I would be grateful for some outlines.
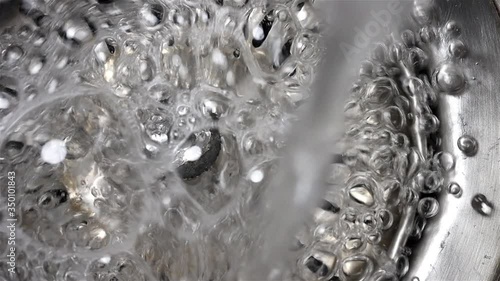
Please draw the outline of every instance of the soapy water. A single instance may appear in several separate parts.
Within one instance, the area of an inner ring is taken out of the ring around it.
[[[397,280],[409,270],[407,239],[419,239],[428,220],[437,214],[440,204],[432,197],[443,189],[445,174],[455,166],[452,154],[437,151],[439,120],[434,114],[438,92],[457,94],[465,87],[465,79],[452,57],[466,57],[466,47],[456,40],[456,25],[448,24],[439,31],[430,24],[394,34],[374,47],[359,71],[359,79],[347,97],[347,70],[355,66],[341,63],[343,53],[330,46],[327,54],[320,43],[328,32],[315,1],[245,1],[241,0],[189,1],[22,1],[19,22],[1,34],[0,86],[1,180],[6,183],[8,172],[16,172],[16,270],[9,271],[7,252],[8,233],[2,227],[0,280]],[[436,67],[428,65],[432,40],[448,45],[451,58]],[[414,20],[422,24],[431,18],[433,6],[425,1],[413,7]],[[477,141],[468,135],[457,144],[469,156],[477,151]],[[318,64],[322,60],[339,65],[329,73]],[[457,183],[446,190],[454,196],[462,193]],[[3,203],[1,224],[7,224],[8,211]],[[345,133],[339,134],[344,119],[338,117],[344,104]],[[488,201],[481,198],[471,203],[490,207]],[[337,10],[336,15],[347,25],[348,17]],[[2,189],[2,201],[7,200],[7,191]],[[315,74],[322,79],[313,85]]]

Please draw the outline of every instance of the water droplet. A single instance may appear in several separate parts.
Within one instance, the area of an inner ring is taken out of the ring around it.
[[[117,45],[116,41],[112,38],[106,38],[101,42],[96,45],[94,49],[94,53],[96,57],[101,63],[105,63],[113,56],[114,56],[117,51],[118,46]]]
[[[447,35],[455,37],[459,35],[460,35],[461,31],[460,27],[457,22],[453,21],[448,21],[450,22],[446,23],[444,30]]]
[[[234,86],[236,81],[236,79],[233,71],[228,71],[226,75],[226,82],[228,86]]]
[[[417,207],[417,210],[420,215],[426,219],[434,217],[438,213],[439,209],[439,203],[435,198],[429,197],[425,197],[420,200]]]
[[[342,212],[341,218],[343,221],[343,222],[347,223],[348,228],[356,222],[357,214],[356,210],[354,208],[350,207],[346,209]]]
[[[454,197],[460,198],[463,192],[461,186],[458,184],[454,182],[453,182],[448,185],[448,189],[447,189],[449,194],[456,196]]]
[[[69,196],[67,191],[63,189],[53,189],[48,191],[47,191],[41,195],[38,199],[38,205],[43,208],[48,209],[52,209],[57,207],[68,200]]]
[[[458,67],[454,65],[450,64],[444,64],[439,67],[436,71],[435,76],[436,81],[440,89],[445,92],[450,93],[454,93],[459,91],[463,89],[465,85],[465,79],[462,73]]]
[[[376,44],[372,51],[372,52],[371,56],[374,61],[379,62],[384,62],[386,58],[386,55],[388,52],[386,45],[379,43],[377,44]]]
[[[180,27],[188,27],[190,24],[189,19],[188,21],[189,16],[188,12],[184,10],[171,10],[168,15],[168,19],[175,24]]]
[[[400,158],[395,150],[391,147],[387,145],[384,145],[374,151],[369,161],[369,166],[378,174],[382,176],[387,176],[394,173],[394,172],[398,172],[400,168],[406,168],[400,166],[406,166],[406,159]]]
[[[368,242],[374,245],[375,245],[379,244],[382,240],[382,236],[380,232],[377,231],[368,235]]]
[[[369,233],[373,231],[374,231],[377,226],[378,222],[375,218],[374,214],[370,212],[365,214],[364,214],[360,220],[360,223],[363,228],[364,228],[365,232]]]
[[[395,82],[391,79],[387,78],[377,78],[365,86],[364,90],[364,94],[363,105],[370,109],[375,109],[383,107],[389,104],[393,101],[394,97],[399,92]]]
[[[145,59],[141,59],[139,63],[139,66],[140,76],[143,81],[150,81],[152,80],[155,73],[154,72],[154,67],[152,62],[151,59],[147,58]]]
[[[288,19],[288,15],[287,11],[283,10],[280,10],[278,13],[278,19],[281,21],[286,21]]]
[[[9,63],[14,63],[20,59],[23,55],[24,53],[23,49],[19,46],[15,45],[11,45],[5,49],[3,56],[5,61]]]
[[[464,135],[459,138],[457,142],[457,145],[459,149],[460,150],[467,156],[471,157],[476,155],[478,150],[478,144],[477,140],[473,137],[468,135]]]
[[[409,262],[408,257],[402,255],[398,257],[396,261],[397,272],[399,277],[402,277],[406,275],[409,269]]]
[[[69,60],[68,56],[62,55],[56,59],[56,66],[58,69],[62,69],[68,65]]]
[[[392,225],[394,220],[393,216],[391,212],[385,209],[382,209],[377,212],[377,216],[381,226],[382,230],[386,230],[390,228],[391,228]]]
[[[63,161],[66,157],[67,151],[65,142],[61,140],[53,139],[44,144],[41,151],[41,157],[44,162],[55,165]]]
[[[336,262],[336,257],[332,255],[325,253],[321,252],[317,252],[307,258],[304,262],[305,267],[311,272],[320,277],[326,277],[330,273]]]
[[[358,280],[362,280],[364,276],[365,276],[371,272],[373,265],[371,261],[367,257],[363,256],[356,256],[345,259],[343,263],[342,268],[342,272],[346,277],[351,278],[355,278]]]
[[[465,57],[467,53],[467,49],[462,41],[458,40],[457,40],[450,42],[449,50],[450,54],[455,57],[459,58],[463,58]]]
[[[416,41],[414,32],[410,30],[404,30],[401,35],[402,41],[406,47],[410,48],[415,46]]]
[[[455,164],[455,160],[452,154],[451,154],[447,152],[439,152],[435,154],[434,159],[435,163],[439,165],[445,172],[447,172],[453,169]]]
[[[216,128],[209,130],[203,130],[199,132],[191,134],[186,141],[176,153],[176,159],[175,161],[179,175],[185,179],[191,179],[199,176],[213,166],[219,155],[221,148],[221,136]],[[196,161],[185,161],[185,153],[195,146],[201,149],[201,153]]]
[[[38,74],[43,67],[45,62],[45,58],[40,56],[36,56],[32,58],[28,66],[28,70],[29,74],[33,75]]]
[[[261,154],[264,150],[264,145],[262,141],[258,139],[254,136],[250,134],[249,134],[245,136],[244,137],[242,141],[242,145],[245,152],[250,155],[256,155]]]
[[[95,229],[90,232],[90,236],[89,247],[92,249],[99,249],[105,245],[106,245],[109,239],[109,236],[105,230],[101,228],[96,228],[98,229]]]
[[[33,45],[39,47],[46,41],[46,37],[38,32],[35,32],[32,39],[33,41]]]
[[[436,34],[433,28],[429,26],[425,26],[427,27],[423,27],[420,31],[420,39],[421,39],[423,43],[429,43],[433,42],[436,38]]]
[[[299,21],[305,21],[307,19],[308,15],[307,11],[305,9],[301,9],[297,14],[297,17]]]
[[[147,135],[154,141],[158,143],[166,143],[169,139],[168,133],[172,126],[172,119],[169,113],[159,108],[155,110],[151,108],[147,110],[138,110],[137,114],[144,126],[144,129]]]
[[[408,78],[403,81],[404,89],[405,87],[407,93],[411,96],[418,96],[423,95],[424,89],[424,84],[422,80],[418,78],[412,77]]]
[[[259,40],[257,41],[263,40],[265,36],[264,31],[261,26],[258,26],[253,29],[252,34],[254,40]]]
[[[413,16],[414,18],[417,22],[418,23],[422,25],[429,25],[434,19],[434,9],[435,5],[434,1],[424,0],[426,1],[417,1],[413,2],[415,3],[413,7]]]
[[[25,40],[27,39],[32,35],[33,31],[32,27],[26,25],[21,27],[20,27],[18,31],[18,36],[23,39]]]
[[[203,115],[210,118],[214,120],[218,120],[226,115],[229,109],[230,100],[220,95],[216,94],[212,94],[205,97],[202,102],[201,107],[201,111]]]
[[[366,61],[364,62],[363,62],[360,68],[359,75],[362,76],[368,77],[372,77],[373,73],[373,63],[369,62],[370,61]],[[347,108],[347,103],[346,106]]]
[[[111,257],[108,255],[106,255],[99,259],[99,262],[105,264],[109,264],[110,260],[111,262]]]
[[[264,179],[264,175],[265,176],[263,171],[259,169],[254,169],[256,170],[251,171],[249,177],[250,181],[254,183],[260,183]]]
[[[420,216],[416,216],[414,224],[413,224],[411,236],[418,240],[420,239],[427,224],[427,220],[424,218]]]
[[[392,144],[400,148],[405,149],[409,148],[410,142],[410,140],[407,135],[406,135],[402,133],[398,133],[393,135],[391,140]]]
[[[364,185],[358,185],[349,189],[349,194],[351,198],[352,199],[356,202],[367,206],[372,206],[375,202],[373,196],[373,195],[369,189]]]
[[[304,61],[310,61],[316,59],[317,51],[318,39],[315,35],[308,33],[302,33],[304,34],[297,35],[293,44],[291,52],[293,54],[298,55],[298,57]]]
[[[126,40],[123,45],[124,45],[124,51],[125,53],[130,55],[136,53],[139,48],[139,44],[134,40]],[[174,39],[171,37],[170,36],[167,40],[166,45],[168,46],[172,46],[174,43]],[[112,40],[111,41],[106,43],[114,47],[116,42],[114,39],[110,38],[108,38]]]
[[[154,5],[146,4],[141,8],[140,12],[140,16],[141,16],[143,20],[143,23],[148,27],[153,27],[159,25],[163,19],[164,10],[162,6],[158,4]]]
[[[119,97],[122,98],[128,97],[131,93],[131,91],[132,89],[124,85],[118,85],[115,89],[114,94]]]
[[[424,186],[423,187],[421,191],[423,193],[429,194],[431,193],[435,193],[439,192],[442,186],[444,181],[443,176],[439,173],[435,171],[431,171],[433,172],[427,172],[425,176]]]
[[[91,28],[87,22],[82,20],[68,20],[63,26],[60,31],[60,35],[64,41],[69,42],[75,45],[79,45],[90,41],[93,37],[93,33]]]
[[[389,57],[392,63],[399,63],[403,56],[403,46],[399,43],[395,43],[389,47]]]
[[[406,125],[406,118],[403,111],[399,108],[395,106],[391,106],[386,109],[385,109],[383,114],[385,119],[387,123],[391,125],[395,130],[399,131],[404,129]]]
[[[212,52],[212,62],[216,65],[217,65],[223,69],[226,69],[228,66],[227,57],[218,49],[214,49]]]
[[[381,122],[382,118],[382,112],[378,110],[372,110],[374,111],[370,111],[365,118],[366,123],[373,126],[379,126]]]
[[[416,72],[418,72],[426,67],[428,63],[428,57],[426,53],[421,49],[417,47],[413,47],[407,52],[407,56],[404,61],[406,66]]]
[[[188,114],[190,110],[190,108],[189,107],[184,105],[180,105],[179,107],[178,105],[177,112],[179,116],[184,116]]]
[[[198,146],[191,146],[184,151],[183,156],[183,161],[188,162],[197,161],[201,156],[202,155],[202,151],[200,147]]]
[[[471,204],[474,210],[478,212],[480,214],[484,216],[489,216],[492,214],[493,210],[493,206],[491,202],[489,202],[485,195],[481,194],[476,194],[473,198]]]
[[[3,109],[8,109],[10,106],[10,101],[6,98],[0,97],[0,110]]]
[[[340,211],[340,208],[334,204],[326,200],[322,200],[322,202],[320,206],[321,209],[328,212],[337,213]]]
[[[85,156],[89,151],[94,143],[94,141],[91,136],[81,129],[78,129],[66,140],[67,154],[66,158],[72,160],[81,158]]]
[[[364,244],[361,238],[356,236],[352,236],[347,238],[344,244],[345,249],[350,250],[348,251],[356,250],[360,249]]]
[[[428,113],[422,116],[421,120],[420,129],[423,133],[427,134],[431,134],[436,132],[439,130],[440,122],[438,118],[434,114]]]

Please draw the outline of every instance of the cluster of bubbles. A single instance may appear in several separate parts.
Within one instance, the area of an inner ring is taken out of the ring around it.
[[[18,19],[0,33],[0,143],[0,181],[4,181],[8,171],[16,172],[17,196],[17,257],[15,273],[9,272],[6,263],[0,263],[0,280],[222,280],[230,268],[236,268],[250,240],[244,227],[251,209],[268,180],[279,152],[285,144],[284,134],[297,109],[308,96],[314,68],[319,59],[320,49],[318,43],[321,24],[310,1],[286,0],[273,2],[236,0],[176,1],[164,0],[116,1],[108,0],[58,1],[20,1]],[[0,260],[5,258],[7,234],[1,232]],[[5,224],[6,204],[2,204],[0,221]],[[7,200],[3,189],[1,201]]]
[[[17,261],[15,274],[8,272],[5,262],[0,265],[0,280],[223,280],[255,240],[245,228],[258,210],[253,209],[275,168],[278,154],[286,143],[283,135],[295,117],[296,110],[307,99],[314,68],[320,58],[319,35],[321,28],[312,1],[298,0],[256,1],[232,0],[180,1],[130,0],[42,1],[32,0],[20,4],[20,22],[0,33],[0,145],[0,179],[10,171],[16,171],[18,216]],[[438,27],[433,4],[416,4],[412,15],[420,28],[406,31],[375,46],[369,59],[363,65],[345,110],[348,129],[341,143],[344,153],[331,164],[330,188],[306,229],[298,235],[296,268],[291,269],[290,280],[398,280],[408,272],[410,251],[405,241],[420,239],[427,221],[439,213],[438,194],[443,190],[458,198],[463,194],[459,183],[446,183],[446,174],[454,169],[455,159],[450,153],[440,151],[439,120],[434,114],[439,94],[460,95],[467,86],[467,78],[459,66],[468,49],[460,40],[460,28],[454,21]],[[457,140],[458,149],[471,158],[478,152],[478,142],[466,134]],[[480,193],[472,199],[472,207],[482,215],[490,216],[494,206]],[[411,230],[399,245],[395,238],[406,215],[411,222]],[[435,66],[431,45],[446,45],[448,52]],[[0,232],[0,252],[4,258],[7,234]],[[3,206],[0,221],[4,224],[6,214]]]
[[[316,209],[313,231],[303,236],[301,241],[312,241],[297,264],[304,280],[399,280],[408,272],[411,249],[406,246],[420,239],[428,220],[437,215],[439,211],[438,198],[442,191],[460,199],[463,187],[454,182],[446,183],[447,176],[455,167],[455,156],[440,149],[441,142],[438,133],[440,122],[435,113],[438,106],[438,95],[461,95],[467,87],[467,80],[460,64],[467,55],[467,48],[460,39],[460,26],[454,20],[441,25],[436,15],[435,3],[431,1],[414,1],[413,18],[418,28],[414,30],[406,30],[375,46],[370,57],[360,68],[359,78],[345,107],[345,114],[348,128],[343,142],[344,152],[332,165],[332,187],[321,206]],[[478,143],[472,136],[464,135],[457,140],[458,149],[466,156],[474,157],[478,150]],[[472,208],[482,215],[490,216],[494,207],[483,194],[477,194],[472,200]],[[448,51],[444,55],[433,50],[444,48]],[[409,229],[404,223],[405,219],[410,221]],[[397,241],[396,236],[402,237],[401,241]]]

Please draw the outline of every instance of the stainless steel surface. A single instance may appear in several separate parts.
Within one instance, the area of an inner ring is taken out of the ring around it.
[[[498,210],[494,210],[491,216],[482,216],[471,207],[471,201],[474,195],[482,192],[496,208],[500,205],[499,187],[500,181],[499,171],[500,141],[499,110],[500,44],[499,17],[493,1],[455,0],[455,1],[438,1],[441,16],[438,26],[442,26],[450,20],[456,21],[461,28],[460,38],[468,49],[468,55],[458,63],[464,72],[467,80],[467,86],[464,92],[458,95],[440,94],[440,111],[442,148],[456,156],[455,170],[449,174],[449,182],[456,182],[463,188],[463,195],[458,198],[443,191],[440,200],[441,210],[438,216],[429,221],[422,238],[413,250],[410,270],[405,280],[435,280],[470,280],[475,281],[500,280],[500,222]],[[479,147],[477,155],[472,157],[465,156],[457,147],[457,139],[466,133],[478,139]],[[435,50],[436,61],[439,61],[439,55],[447,52],[445,44]]]

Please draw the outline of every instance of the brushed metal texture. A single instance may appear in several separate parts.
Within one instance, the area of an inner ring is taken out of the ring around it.
[[[440,26],[453,19],[461,26],[460,38],[468,48],[468,55],[462,62],[468,83],[465,91],[459,95],[440,94],[439,113],[441,124],[442,148],[456,156],[455,170],[449,175],[449,182],[457,182],[463,189],[463,195],[459,199],[443,191],[439,201],[441,206],[440,214],[428,222],[422,239],[413,250],[410,270],[404,280],[436,281],[457,280],[485,281],[500,280],[500,221],[499,217],[500,199],[500,132],[499,117],[500,99],[499,95],[500,83],[500,19],[494,2],[487,0],[454,0],[450,1],[436,1],[440,11]],[[478,193],[484,194],[496,209],[491,216],[482,216],[471,207],[471,199]],[[466,134],[475,137],[479,143],[479,149],[477,155],[470,157],[465,156],[458,148],[457,143],[458,138]],[[440,53],[447,50],[435,50]]]

